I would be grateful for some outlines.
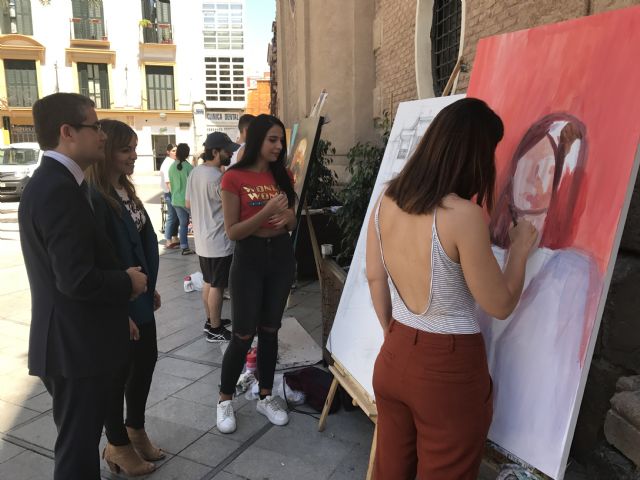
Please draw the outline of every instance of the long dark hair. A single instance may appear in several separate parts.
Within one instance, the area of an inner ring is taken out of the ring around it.
[[[260,114],[248,125],[245,148],[241,161],[233,165],[228,169],[245,169],[253,166],[258,160],[263,143],[270,128],[274,126],[278,126],[282,129],[283,139],[281,152],[277,160],[273,162],[269,162],[269,168],[279,188],[287,195],[289,207],[293,206],[296,198],[291,179],[287,171],[285,166],[287,155],[286,143],[284,139],[285,129],[284,125],[277,117],[265,114]]]
[[[178,170],[182,170],[182,163],[186,161],[188,156],[190,152],[190,147],[185,143],[179,143],[176,148],[176,158],[179,162],[176,167]]]
[[[485,205],[490,212],[493,206],[493,193],[496,174],[495,161],[495,150],[504,133],[503,120],[481,100],[473,98],[464,98],[446,107],[436,116],[403,169],[397,177],[390,181],[386,193],[404,211],[411,214],[425,214],[431,212],[436,206],[440,206],[443,198],[452,193],[469,200],[476,195],[478,205]]]
[[[112,195],[112,188],[110,174],[110,165],[117,150],[128,147],[132,139],[137,137],[136,133],[130,126],[123,122],[116,120],[106,119],[100,121],[102,129],[107,136],[104,149],[105,153],[104,158],[93,164],[85,171],[87,182],[100,192],[111,208],[112,208],[122,216],[122,210],[120,202]],[[128,196],[137,206],[141,211],[144,207],[142,202],[137,195],[135,187],[128,175],[122,174],[119,179],[119,183],[126,191]]]
[[[584,202],[579,201],[580,190],[585,172],[588,148],[586,126],[576,117],[566,113],[559,112],[547,115],[535,122],[526,132],[515,151],[511,160],[509,175],[501,189],[496,208],[491,217],[490,228],[492,243],[504,248],[510,245],[508,232],[512,221],[511,209],[515,209],[513,194],[513,180],[519,161],[540,141],[547,140],[554,153],[555,165],[550,203],[547,209],[545,223],[541,233],[540,246],[554,249],[565,248],[571,245],[575,236],[577,225],[584,208]],[[574,158],[567,162],[567,157],[575,142],[580,142]]]

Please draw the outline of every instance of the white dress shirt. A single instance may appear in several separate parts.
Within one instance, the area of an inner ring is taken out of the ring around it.
[[[52,158],[60,163],[66,167],[72,174],[79,185],[85,180],[85,177],[83,171],[79,165],[73,160],[69,157],[59,152],[52,150],[46,150],[43,155]]]

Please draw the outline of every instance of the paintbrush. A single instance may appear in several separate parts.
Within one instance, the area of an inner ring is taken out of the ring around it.
[[[514,226],[517,226],[518,224],[518,219],[517,214],[514,207],[510,204],[508,206]]]

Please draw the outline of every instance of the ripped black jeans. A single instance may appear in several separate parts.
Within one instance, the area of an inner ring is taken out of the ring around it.
[[[232,338],[223,358],[221,376],[221,394],[232,395],[246,359],[246,355],[257,332],[258,337],[258,347],[257,362],[260,390],[272,390],[278,350],[278,334],[287,300],[294,279],[295,261],[291,238],[288,233],[272,238],[264,238],[252,236],[236,242],[233,259],[230,270],[230,281],[232,316]]]

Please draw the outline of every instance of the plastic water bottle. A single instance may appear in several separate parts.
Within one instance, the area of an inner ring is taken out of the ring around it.
[[[246,358],[246,371],[252,373],[254,373],[257,367],[257,349],[255,348],[251,348],[248,352]]]
[[[191,277],[192,276],[188,275],[184,277],[184,291],[186,292],[190,292],[194,290],[194,288]]]

